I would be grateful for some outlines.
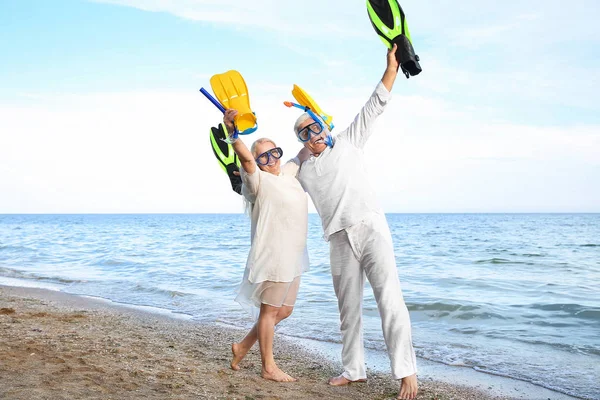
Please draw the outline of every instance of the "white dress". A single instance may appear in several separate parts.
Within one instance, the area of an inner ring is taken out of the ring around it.
[[[242,193],[247,201],[252,204],[251,219],[251,245],[242,282],[240,286],[236,300],[256,317],[262,303],[278,307],[283,305],[294,306],[301,274],[309,269],[308,255],[306,247],[308,224],[308,201],[307,196],[296,177],[299,166],[293,159],[282,166],[280,175],[274,175],[256,168],[254,174],[248,174],[242,167],[240,171],[243,184]]]

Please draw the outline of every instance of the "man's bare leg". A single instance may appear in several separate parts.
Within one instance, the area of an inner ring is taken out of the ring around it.
[[[329,385],[334,386],[344,386],[353,383],[363,383],[367,381],[366,379],[361,379],[355,380],[353,381],[348,379],[342,375],[338,375],[340,376],[330,378],[328,382]]]
[[[401,379],[401,384],[400,391],[397,398],[399,400],[412,400],[416,398],[418,390],[418,386],[416,374],[411,375]]]

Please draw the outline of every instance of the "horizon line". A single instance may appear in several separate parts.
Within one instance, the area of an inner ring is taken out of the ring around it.
[[[29,215],[245,215],[245,212],[58,212],[60,213],[52,212],[34,212],[32,213],[0,213],[0,216]],[[384,212],[385,215],[390,214],[413,215],[440,215],[489,214],[495,214],[499,215],[504,214],[561,214],[600,214],[600,211],[467,211],[465,212]],[[318,213],[309,212],[308,215],[318,215]]]

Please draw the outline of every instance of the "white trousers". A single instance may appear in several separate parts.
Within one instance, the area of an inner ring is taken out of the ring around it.
[[[343,346],[342,350],[343,376],[350,380],[365,379],[366,375],[363,340],[362,317],[363,291],[366,277],[372,287],[382,323],[383,334],[391,364],[393,378],[399,379],[416,373],[416,359],[412,344],[411,329],[409,314],[403,298],[397,271],[391,235],[384,215],[372,214],[364,221],[330,236],[330,262],[334,288],[338,301]]]

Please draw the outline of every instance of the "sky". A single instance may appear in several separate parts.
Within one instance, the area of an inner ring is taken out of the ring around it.
[[[0,0],[0,213],[243,213],[242,199],[230,190],[229,182],[212,155],[208,133],[223,117],[198,91],[202,86],[210,90],[210,76],[232,69],[240,71],[249,87],[251,107],[258,117],[259,131],[243,139],[248,143],[267,136],[284,149],[284,158],[294,156],[301,148],[291,129],[299,113],[282,106],[296,83],[308,91],[334,120],[336,134],[348,126],[370,95],[385,70],[386,50],[370,25],[364,1],[192,0]],[[393,89],[393,97],[365,148],[366,163],[373,187],[385,212],[600,212],[600,27],[597,23],[600,5],[596,0],[553,1],[446,1],[402,0],[416,53],[420,56],[423,73],[409,79],[399,76]]]

